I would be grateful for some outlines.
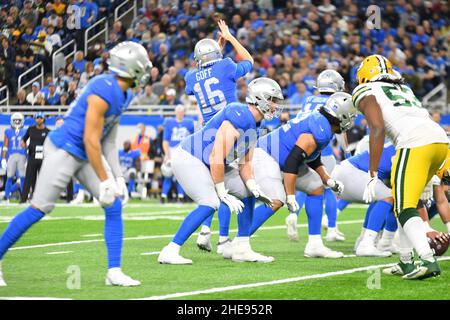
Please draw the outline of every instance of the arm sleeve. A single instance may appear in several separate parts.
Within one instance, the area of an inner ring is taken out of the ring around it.
[[[313,169],[314,170],[323,165],[322,161],[321,160],[321,156],[319,153],[319,157],[318,155],[314,160],[309,162],[310,163],[307,163],[309,167]]]
[[[248,60],[244,60],[240,62],[237,65],[234,79],[237,81],[239,78],[245,75],[252,70],[253,66],[253,64]]]
[[[284,168],[283,172],[284,171],[285,173],[298,174],[298,170],[300,166],[304,161],[307,157],[307,154],[303,149],[296,145],[295,144],[285,161]]]
[[[119,123],[113,125],[110,131],[107,135],[102,142],[102,146],[103,154],[113,173],[116,178],[123,176],[120,164],[119,156],[119,152],[116,146],[116,140]]]

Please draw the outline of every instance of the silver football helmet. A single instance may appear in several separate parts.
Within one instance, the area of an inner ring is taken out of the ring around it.
[[[347,93],[343,92],[337,92],[332,94],[323,108],[327,113],[334,117],[338,119],[341,131],[343,132],[347,131],[351,127],[356,116],[357,111],[353,104],[351,95]]]
[[[279,117],[282,111],[282,107],[278,103],[279,100],[284,100],[281,88],[277,82],[271,79],[265,77],[261,77],[253,80],[249,83],[248,88],[248,93],[246,99],[247,103],[255,105],[258,110],[259,110],[266,120],[270,121],[275,117]]]
[[[17,130],[21,129],[24,125],[24,118],[23,114],[17,112],[12,114],[10,121],[11,126],[16,130]]]
[[[150,71],[153,66],[148,56],[146,49],[140,44],[130,41],[126,41],[118,44],[110,51],[110,56],[107,62],[109,66],[109,70],[121,77],[134,80],[134,86],[144,85],[148,80],[150,76]]]
[[[318,74],[316,87],[319,93],[333,93],[345,90],[345,82],[342,76],[336,71],[331,69],[323,70],[319,75]]]
[[[205,67],[213,63],[222,59],[223,57],[221,48],[217,41],[210,39],[202,39],[195,45],[194,54],[194,59],[197,63],[199,67]]]

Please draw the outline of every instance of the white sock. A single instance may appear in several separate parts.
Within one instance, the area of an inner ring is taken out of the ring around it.
[[[450,222],[447,222],[446,225],[448,229],[448,233],[450,234]]]
[[[112,273],[116,273],[121,271],[121,268],[119,267],[112,267],[114,268],[110,268],[109,267],[108,272]]]
[[[413,261],[413,249],[412,245],[407,236],[400,223],[398,223],[398,247],[400,256],[400,260],[404,263],[412,263]]]
[[[376,237],[377,237],[378,233],[375,231],[369,229],[365,229],[365,231],[361,239],[360,244],[361,245],[370,246],[374,246]]]
[[[337,218],[340,214],[341,212],[342,211],[338,209],[337,212]]]
[[[295,217],[296,220],[298,218],[296,214],[295,213],[291,213],[288,215],[292,218],[293,217]]]
[[[336,227],[328,227],[328,229],[327,233],[332,233],[336,232]]]
[[[249,243],[250,237],[237,237],[235,238],[237,243],[241,243],[246,244],[244,243]]]
[[[420,257],[421,259],[428,260],[434,262],[433,253],[429,245],[427,240],[425,227],[421,218],[416,216],[407,220],[403,227],[403,229],[409,240]]]
[[[202,225],[201,230],[202,233],[210,233],[210,228],[208,226]]]
[[[395,231],[393,232],[389,231],[385,229],[384,228],[382,235],[382,237],[380,241],[387,242],[391,243],[393,240],[395,236]]]
[[[321,235],[309,235],[308,238],[308,244],[309,244],[313,246],[322,246],[323,244],[322,240]]]
[[[225,241],[229,239],[228,236],[219,236],[219,243],[224,243]]]
[[[169,248],[173,250],[177,253],[179,253],[180,249],[180,246],[177,244],[173,242],[170,242],[168,245]]]

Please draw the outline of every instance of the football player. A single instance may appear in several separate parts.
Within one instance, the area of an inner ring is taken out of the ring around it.
[[[305,208],[308,219],[308,226],[309,238],[303,255],[309,257],[342,258],[344,253],[331,250],[323,244],[321,236],[321,218],[323,207],[323,200],[324,184],[337,193],[342,192],[344,185],[340,182],[332,179],[321,161],[321,152],[330,142],[335,134],[344,132],[349,129],[356,115],[356,111],[351,102],[351,96],[343,92],[337,92],[330,96],[324,105],[313,111],[291,120],[286,124],[259,139],[254,154],[254,169],[256,182],[261,185],[262,189],[274,202],[273,208],[260,206],[256,209],[251,231],[253,233],[286,202],[290,213],[295,213],[299,208],[295,195],[296,190],[305,192],[309,196],[306,201]]]
[[[345,90],[345,81],[339,73],[332,69],[328,69],[321,72],[317,77],[316,88],[320,95],[308,97],[303,104],[298,116],[301,117],[303,113],[309,112],[324,106],[329,98],[333,93]],[[328,186],[324,186],[325,210],[328,219],[328,228],[326,238],[327,241],[341,241],[345,240],[344,234],[337,230],[336,221],[337,215],[336,196]],[[331,174],[336,164],[336,160],[333,153],[332,142],[321,151],[321,159],[328,173]],[[298,240],[297,226],[297,218],[300,210],[298,211],[287,216],[286,219],[288,238],[294,241]],[[300,195],[297,195],[297,202],[301,201],[300,209],[308,198],[308,196],[303,200]],[[319,219],[319,217],[314,216],[309,218]]]
[[[179,252],[181,247],[189,237],[200,225],[204,220],[213,214],[221,202],[227,205],[231,212],[238,212],[238,230],[235,249],[232,256],[233,261],[272,262],[273,258],[262,255],[253,251],[250,245],[250,228],[252,223],[255,198],[258,198],[270,206],[272,202],[260,189],[253,178],[252,157],[257,135],[257,129],[260,123],[264,118],[270,120],[281,112],[278,103],[283,97],[280,86],[273,80],[266,78],[256,78],[248,86],[247,104],[232,103],[220,111],[201,129],[181,142],[179,146],[172,153],[172,167],[174,175],[187,194],[199,206],[187,216],[172,240],[161,252],[158,258],[159,263],[176,264],[192,264],[192,260],[182,257]],[[234,170],[228,165],[239,159],[239,170]]]
[[[163,139],[163,143],[162,145],[164,153],[164,165],[170,166],[171,160],[171,154],[173,150],[181,141],[194,132],[195,127],[193,119],[185,118],[185,111],[184,106],[180,105],[175,108],[175,117],[173,118],[166,119],[164,124]],[[167,196],[172,186],[172,182],[176,183],[178,194],[178,199],[181,200],[184,198],[184,191],[178,182],[172,177],[164,177],[161,195],[161,199],[164,203],[167,198]]]
[[[233,102],[238,102],[237,93],[236,82],[242,77],[252,70],[253,64],[253,59],[250,54],[231,33],[227,25],[223,20],[219,20],[218,25],[220,30],[218,34],[218,42],[212,39],[202,39],[196,45],[194,51],[194,58],[197,63],[198,68],[188,72],[185,77],[186,86],[185,90],[188,95],[194,95],[200,108],[203,120],[203,123],[207,123],[215,114],[227,105]],[[211,237],[210,228],[213,215],[211,215],[203,224],[200,234],[197,240],[197,245],[201,250],[211,251]],[[218,212],[219,222],[222,226],[221,230],[227,230],[230,217],[230,212],[227,206],[221,205]],[[237,56],[242,60],[236,64],[231,58],[223,58],[222,50],[227,41],[232,44]],[[229,238],[221,235],[219,239],[219,243],[225,243]]]
[[[446,158],[448,146],[448,139],[444,130],[430,118],[427,110],[423,108],[420,102],[398,73],[394,73],[391,62],[381,55],[371,55],[364,59],[357,71],[357,77],[359,84],[353,91],[353,102],[356,108],[363,113],[368,123],[370,130],[369,142],[370,146],[370,163],[368,172],[369,178],[364,191],[364,200],[369,203],[375,198],[377,190],[378,170],[386,133],[396,148],[396,155],[393,162],[391,178],[392,193],[394,201],[394,212],[399,222],[399,240],[400,262],[395,266],[386,270],[388,274],[403,275],[403,279],[423,279],[436,276],[441,273],[439,266],[428,243],[425,226],[416,208],[420,197],[424,188]],[[414,264],[413,247],[420,257],[420,263]]]
[[[128,191],[119,162],[118,151],[115,142],[120,116],[127,108],[132,98],[132,88],[147,81],[152,64],[149,59],[147,51],[142,45],[132,42],[121,42],[110,51],[110,57],[108,61],[110,73],[94,77],[86,86],[66,115],[64,124],[50,133],[45,143],[45,156],[30,206],[25,209],[13,218],[0,239],[0,261],[7,251],[31,226],[53,210],[56,200],[72,178],[76,177],[99,202],[104,209],[105,215],[104,237],[107,249],[108,269],[105,281],[106,285],[137,286],[141,283],[124,274],[121,269],[121,257],[123,237],[122,204],[120,196]],[[5,284],[0,272],[0,284]]]
[[[131,150],[131,140],[126,140],[123,144],[123,149],[119,151],[119,158],[120,164],[122,171],[123,176],[128,186],[127,191],[127,195],[130,196],[135,190],[135,184],[137,173],[140,169],[141,164],[140,159],[141,153],[140,149]],[[125,200],[129,200],[124,194]]]
[[[2,159],[1,165],[4,170],[6,169],[7,175],[4,198],[5,202],[9,202],[9,198],[14,189],[13,182],[14,177],[20,179],[20,185],[22,189],[25,178],[26,148],[22,148],[21,142],[27,131],[23,128],[24,124],[24,116],[20,113],[13,113],[10,120],[11,127],[5,130]]]

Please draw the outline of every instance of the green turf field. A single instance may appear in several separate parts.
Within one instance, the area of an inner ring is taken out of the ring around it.
[[[450,299],[450,260],[441,260],[442,275],[438,278],[421,281],[406,281],[399,278],[380,274],[380,266],[396,262],[398,258],[355,258],[352,251],[354,242],[359,234],[365,209],[358,207],[349,207],[339,218],[339,229],[346,234],[346,242],[328,244],[331,248],[343,251],[348,257],[335,260],[303,258],[303,249],[307,238],[306,219],[303,211],[299,220],[300,242],[296,243],[287,240],[284,222],[287,212],[284,208],[258,231],[252,241],[253,248],[260,253],[274,256],[276,261],[269,264],[235,263],[213,253],[200,252],[195,245],[196,235],[187,242],[181,252],[184,256],[193,260],[194,264],[190,266],[161,265],[157,263],[157,253],[168,243],[192,205],[161,205],[154,203],[133,202],[125,210],[125,237],[123,255],[123,270],[143,283],[140,287],[131,288],[109,287],[104,285],[106,266],[106,252],[103,240],[103,221],[101,209],[91,205],[66,207],[60,205],[50,216],[33,227],[4,258],[3,269],[8,287],[0,287],[0,298],[17,297],[42,297],[80,299],[131,299],[140,298],[163,299],[394,299]],[[22,207],[16,206],[0,206],[0,231],[4,230],[9,220]],[[433,222],[435,228],[444,231],[444,226],[437,217]],[[232,216],[233,235],[237,226]],[[213,222],[213,230],[217,230],[217,217]],[[216,231],[213,236],[213,243],[217,242],[218,236]],[[449,252],[443,259],[450,259]]]

